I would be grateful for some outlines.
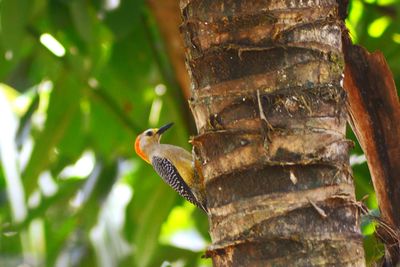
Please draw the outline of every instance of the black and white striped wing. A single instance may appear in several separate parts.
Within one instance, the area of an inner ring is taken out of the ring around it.
[[[200,208],[204,210],[203,206],[199,203],[194,195],[179,173],[176,168],[168,159],[155,156],[152,159],[152,165],[155,170],[164,181],[176,191],[180,195],[193,204]]]

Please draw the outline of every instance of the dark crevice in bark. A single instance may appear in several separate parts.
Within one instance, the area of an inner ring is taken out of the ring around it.
[[[209,206],[214,208],[217,204],[224,205],[242,198],[247,198],[265,194],[288,192],[293,192],[316,188],[343,183],[351,183],[351,180],[345,175],[340,175],[341,171],[333,166],[317,164],[310,168],[310,165],[306,166],[302,165],[280,166],[254,166],[248,169],[239,170],[232,174],[221,175],[217,178],[210,181],[207,185],[209,187],[208,191],[211,196]],[[295,181],[290,178],[295,177]],[[244,183],[247,186],[243,187]],[[220,193],[223,189],[223,194]]]
[[[361,246],[359,242],[353,241],[354,237],[350,236],[342,236],[340,240],[320,240],[318,241],[278,238],[267,241],[247,242],[220,249],[219,253],[209,253],[218,262],[222,261],[228,254],[230,258],[229,266],[268,266],[281,267],[294,266],[287,264],[296,262],[296,266],[319,266],[324,264],[326,266],[337,266],[338,258],[345,258],[341,262],[342,266],[360,266],[354,264],[360,256],[361,251],[353,248]],[[251,259],[241,256],[246,254],[251,254]],[[294,252],[288,255],[284,252],[288,250]],[[331,253],[325,253],[328,247]],[[264,264],[268,261],[268,265]]]
[[[311,49],[286,47],[272,47],[274,48],[247,50],[240,51],[236,49],[221,49],[217,51],[212,51],[199,58],[190,60],[188,64],[192,71],[192,80],[197,88],[202,88],[226,81],[242,78],[251,75],[255,75],[279,69],[282,69],[300,64],[304,64],[318,60],[320,62],[326,60],[328,64],[333,60],[339,57],[331,53],[324,53],[320,51],[316,51]]]
[[[345,115],[339,107],[344,103],[345,99],[342,90],[338,90],[339,86],[339,82],[332,84],[328,84],[321,86],[316,86],[310,83],[303,87],[298,86],[294,87],[281,89],[268,94],[261,95],[261,103],[263,111],[271,126],[276,129],[283,128],[304,128],[308,126],[303,123],[312,120],[316,123],[331,118],[345,119]],[[234,125],[241,121],[243,123],[245,119],[250,122],[260,118],[260,111],[257,105],[258,100],[256,96],[248,92],[240,96],[234,95],[230,95],[218,97],[209,97],[199,98],[195,101],[191,101],[191,106],[196,105],[202,116],[209,115],[208,122],[199,132],[231,128],[235,127]],[[215,104],[216,110],[209,106],[210,102]],[[313,128],[319,128],[314,123]],[[320,127],[323,128],[322,122]]]

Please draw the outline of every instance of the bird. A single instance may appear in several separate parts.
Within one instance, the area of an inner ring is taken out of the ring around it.
[[[204,188],[204,179],[193,158],[191,153],[181,147],[168,144],[161,144],[160,140],[163,133],[173,126],[173,123],[169,123],[159,128],[151,128],[146,130],[137,136],[135,142],[135,153],[146,162],[152,165],[157,174],[161,177],[164,182],[166,183],[181,196],[207,213],[208,213],[207,205]]]

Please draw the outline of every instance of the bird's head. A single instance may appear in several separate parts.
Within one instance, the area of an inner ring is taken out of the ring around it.
[[[153,145],[159,143],[162,134],[172,126],[173,126],[173,123],[169,123],[159,128],[152,128],[148,129],[139,135],[137,137],[135,141],[135,150],[138,155],[144,160],[149,163],[150,163],[150,161],[148,157],[148,153]]]

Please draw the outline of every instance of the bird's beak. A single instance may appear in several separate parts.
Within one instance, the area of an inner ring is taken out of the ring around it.
[[[174,123],[169,123],[161,127],[157,130],[156,134],[161,135],[167,130],[171,127],[172,127]]]

